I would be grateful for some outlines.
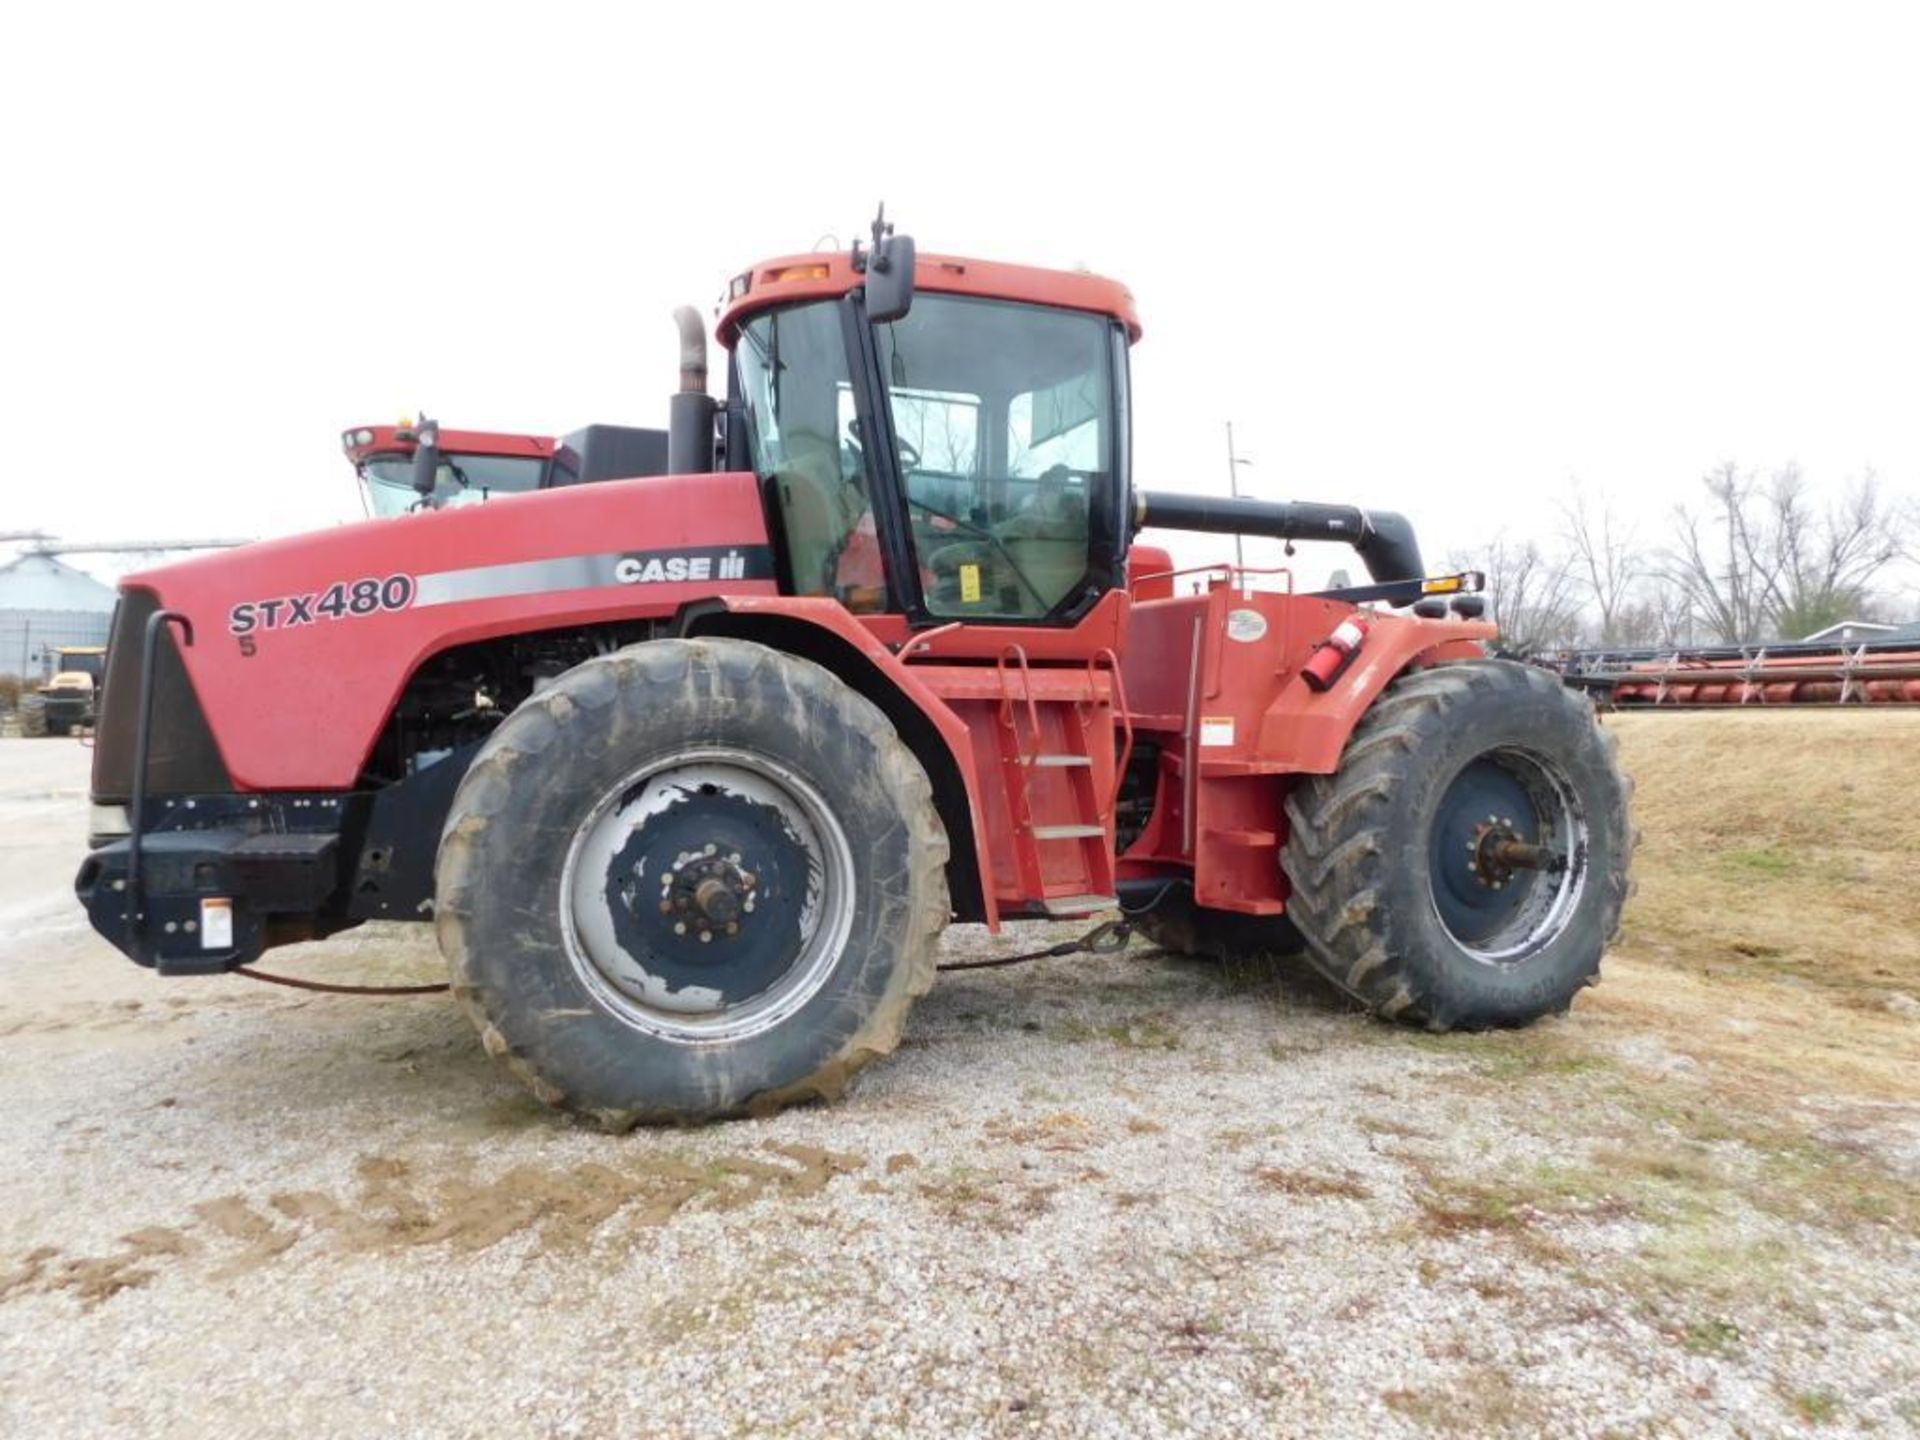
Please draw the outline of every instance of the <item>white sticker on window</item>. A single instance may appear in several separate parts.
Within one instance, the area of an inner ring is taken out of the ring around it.
[[[1232,746],[1235,742],[1235,722],[1233,717],[1203,717],[1200,723],[1200,743],[1203,747]]]
[[[232,901],[226,898],[209,898],[200,901],[201,949],[206,950],[222,950],[231,948],[233,944]]]

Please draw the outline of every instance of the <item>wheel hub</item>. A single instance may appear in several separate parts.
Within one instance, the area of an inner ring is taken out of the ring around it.
[[[1469,868],[1478,882],[1496,890],[1504,888],[1513,878],[1515,871],[1544,871],[1558,873],[1566,868],[1566,858],[1543,845],[1528,842],[1517,833],[1511,819],[1491,815],[1476,827],[1468,846],[1471,856]]]
[[[697,852],[681,852],[663,873],[659,889],[659,912],[673,923],[676,934],[691,934],[703,944],[739,935],[746,919],[756,908],[760,877],[745,868],[740,850],[721,853],[718,842],[709,842]],[[641,876],[635,874],[635,891]]]

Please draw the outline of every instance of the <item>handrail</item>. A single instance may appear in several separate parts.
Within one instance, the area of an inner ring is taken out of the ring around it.
[[[126,951],[137,963],[146,964],[142,917],[140,911],[142,888],[141,864],[153,693],[159,637],[170,623],[180,625],[185,646],[193,646],[193,627],[189,618],[180,612],[162,609],[149,616],[145,625],[140,688],[137,701],[135,749],[129,808],[128,869],[125,885],[125,922],[127,933]]]
[[[1134,729],[1119,660],[1112,647],[1104,647],[1089,658],[1090,684],[1092,676],[1097,674],[1097,667],[1103,659],[1107,664],[1114,694],[1112,698],[1122,722],[1124,741],[1116,766],[1112,792],[1108,801],[1108,815],[1117,815],[1117,803],[1125,783],[1127,768],[1134,744]]]

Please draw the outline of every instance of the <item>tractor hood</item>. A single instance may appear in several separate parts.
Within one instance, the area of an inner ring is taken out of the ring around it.
[[[635,479],[501,497],[490,503],[369,521],[196,557],[132,574],[122,584],[95,769],[96,794],[124,794],[130,782],[142,634],[148,616],[163,608],[185,619],[161,646],[158,682],[177,668],[177,683],[155,694],[153,755],[156,787],[170,767],[169,727],[179,718],[204,713],[208,747],[237,790],[351,788],[395,698],[418,666],[449,646],[524,631],[663,616],[707,595],[775,594],[774,562],[755,479],[745,473]],[[205,753],[193,775],[177,777],[181,790],[204,788],[212,773]]]

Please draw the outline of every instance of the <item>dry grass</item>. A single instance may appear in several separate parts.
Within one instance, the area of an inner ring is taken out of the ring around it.
[[[1715,1062],[1720,1083],[1749,1086],[1765,1099],[1819,1092],[1904,1101],[1920,1099],[1920,1024],[1910,1006],[1920,995],[1920,712],[1803,711],[1765,714],[1708,712],[1617,717],[1608,721],[1620,737],[1624,764],[1636,780],[1635,819],[1645,835],[1635,868],[1641,883],[1606,984],[1589,999],[1590,1013],[1625,1030],[1655,1033],[1695,1060]]]

